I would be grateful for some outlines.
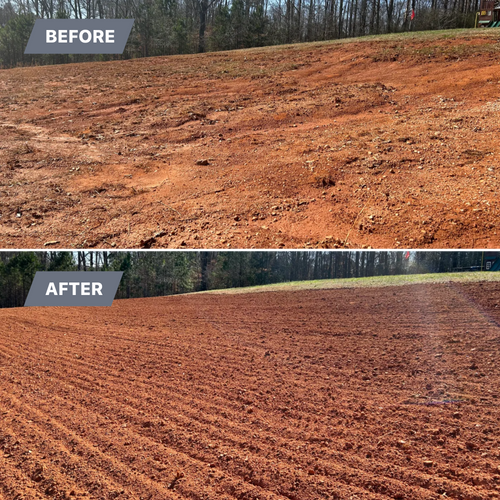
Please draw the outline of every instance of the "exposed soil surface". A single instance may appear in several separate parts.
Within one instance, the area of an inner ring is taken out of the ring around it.
[[[468,285],[452,284],[399,286],[380,289],[359,289],[239,295],[202,295],[116,301],[111,308],[12,309],[0,311],[0,497],[6,500],[39,498],[307,500],[322,499],[490,500],[500,497],[500,375],[500,283]]]
[[[254,248],[304,247],[445,248],[499,247],[498,178],[500,83],[498,30],[470,30],[440,34],[379,37],[336,43],[311,44],[189,56],[0,70],[0,246],[5,247],[135,247]]]

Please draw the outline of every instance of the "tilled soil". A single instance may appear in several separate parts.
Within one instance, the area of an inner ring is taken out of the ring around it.
[[[59,308],[0,310],[0,497],[6,500],[87,498],[104,499],[312,499],[435,499],[488,500],[500,497],[499,365],[500,361],[500,285],[495,282],[469,285],[445,284],[356,289],[226,295],[211,294],[116,301],[111,308]]]
[[[500,247],[498,197],[500,81],[498,30],[466,30],[435,34],[384,37],[187,56],[0,70],[0,246],[13,248],[72,247],[315,248],[424,248]]]

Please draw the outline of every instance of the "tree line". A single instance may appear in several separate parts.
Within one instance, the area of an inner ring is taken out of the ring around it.
[[[82,19],[135,18],[135,23],[122,58],[178,54],[246,48],[289,43],[318,41],[413,30],[447,29],[474,26],[474,17],[479,7],[479,0],[0,0],[0,67],[12,67],[18,65],[47,64],[96,60],[96,56],[68,55],[23,55],[35,20],[63,18]],[[97,60],[108,59],[115,56],[97,56]]]
[[[138,251],[122,252],[94,251],[45,251],[41,252],[0,252],[0,307],[18,307],[23,306],[36,271],[123,271],[123,276],[115,298],[131,298],[161,296],[205,290],[252,286],[295,281],[348,278],[376,276],[478,270],[485,266],[482,252],[467,252],[445,251],[440,252],[374,251],[245,251],[232,252],[216,251],[184,252],[142,252]]]

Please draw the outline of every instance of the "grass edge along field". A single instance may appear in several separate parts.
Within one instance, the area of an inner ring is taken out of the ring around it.
[[[191,292],[188,294],[237,294],[271,292],[349,288],[353,288],[401,286],[417,284],[424,284],[445,283],[449,282],[460,283],[495,282],[500,280],[500,273],[487,272],[438,273],[380,276],[356,278],[328,279],[290,282],[237,288],[220,289],[197,292]]]

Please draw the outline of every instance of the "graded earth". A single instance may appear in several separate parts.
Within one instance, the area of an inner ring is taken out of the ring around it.
[[[492,29],[402,34],[351,40],[194,55],[0,70],[0,246],[6,248],[76,247],[123,248],[362,248],[499,248],[498,172],[500,91],[499,30]]]
[[[500,326],[500,283],[438,284],[250,294],[210,294],[115,301],[111,308],[20,308],[0,311],[0,499],[8,500],[88,498],[92,499],[387,500],[488,500],[500,498]]]

